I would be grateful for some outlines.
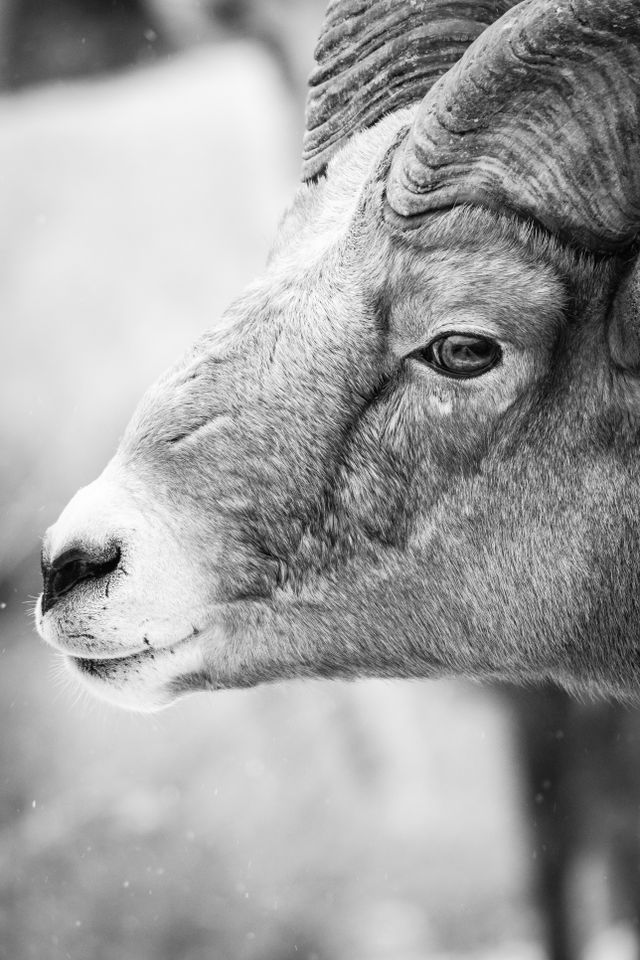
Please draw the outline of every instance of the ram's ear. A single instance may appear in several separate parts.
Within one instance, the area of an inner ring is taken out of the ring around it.
[[[613,361],[619,368],[640,375],[640,255],[630,262],[625,276],[619,286],[610,310],[608,335],[610,352]]]

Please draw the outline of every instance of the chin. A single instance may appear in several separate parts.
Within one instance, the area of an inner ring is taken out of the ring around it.
[[[143,713],[155,712],[167,707],[186,694],[201,690],[211,689],[213,685],[204,670],[204,659],[198,651],[184,650],[183,643],[161,650],[151,650],[119,658],[99,659],[65,655],[64,660],[70,675],[94,696],[115,706]]]
[[[70,676],[95,697],[118,707],[144,713],[155,712],[168,706],[186,694],[214,688],[206,668],[205,647],[207,643],[215,643],[215,637],[194,636],[160,647],[146,647],[142,650],[115,654],[91,652],[84,656],[76,650],[69,651],[59,624],[53,615],[42,615],[42,597],[36,606],[36,626],[41,637],[52,647],[63,654],[63,661]]]

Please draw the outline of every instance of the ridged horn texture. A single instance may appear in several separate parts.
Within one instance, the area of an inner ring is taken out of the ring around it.
[[[395,155],[386,190],[391,209],[406,217],[466,202],[500,208],[508,207],[534,219],[571,242],[596,251],[612,251],[631,242],[640,229],[639,99],[640,95],[640,0],[525,0],[480,36],[456,65],[439,82],[423,100],[410,133]]]
[[[306,130],[303,146],[303,180],[308,180],[322,173],[331,155],[357,131],[369,127],[388,113],[421,100],[437,79],[451,67],[485,28],[513,6],[513,0],[393,0],[331,0],[315,53],[317,65],[310,79],[306,113]]]

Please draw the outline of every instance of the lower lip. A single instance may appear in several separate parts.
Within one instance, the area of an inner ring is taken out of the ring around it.
[[[101,679],[104,673],[107,673],[122,666],[129,665],[141,660],[147,659],[150,654],[153,660],[153,651],[143,651],[116,658],[82,658],[67,654],[67,658],[70,663],[83,674],[96,677]]]
[[[83,674],[101,679],[107,674],[122,667],[128,667],[151,660],[163,655],[173,655],[177,648],[193,639],[193,635],[164,647],[149,647],[118,657],[84,658],[70,654],[66,654],[70,663]]]

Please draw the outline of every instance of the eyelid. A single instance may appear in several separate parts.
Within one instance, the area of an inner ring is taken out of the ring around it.
[[[438,337],[425,348],[420,349],[415,355],[415,359],[419,360],[430,366],[442,375],[457,378],[471,379],[485,374],[503,361],[503,351],[501,345],[496,339],[483,336],[457,333]],[[441,351],[446,350],[446,344],[458,340],[458,346],[463,345],[471,348],[471,356],[456,359],[455,354],[448,357]],[[483,344],[480,354],[474,354],[473,345]],[[462,364],[456,369],[456,363]]]
[[[398,358],[407,358],[418,351],[426,348],[435,341],[453,335],[475,336],[495,340],[501,347],[504,352],[509,349],[510,343],[494,329],[478,325],[465,327],[457,324],[453,325],[449,323],[431,328],[425,336],[415,340],[406,340],[399,345]]]

